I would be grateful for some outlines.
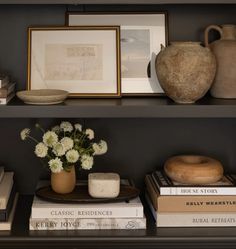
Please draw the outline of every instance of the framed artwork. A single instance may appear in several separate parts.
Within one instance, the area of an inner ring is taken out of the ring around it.
[[[33,27],[28,29],[28,89],[60,89],[68,91],[72,97],[119,97],[121,94],[120,69],[120,28],[117,26],[80,26],[76,27],[45,27],[47,28]]]
[[[164,12],[160,13],[116,13],[86,12],[66,12],[66,23],[68,26],[85,25],[119,25],[121,29],[121,89],[122,95],[158,95],[164,93],[157,79],[155,68],[155,59],[161,48],[161,44],[167,45],[168,41],[167,28],[167,13]]]

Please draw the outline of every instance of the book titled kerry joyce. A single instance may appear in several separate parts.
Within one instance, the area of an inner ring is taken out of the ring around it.
[[[122,229],[126,230],[146,229],[146,219],[147,218],[144,217],[140,218],[102,218],[94,219],[90,218],[86,219],[76,218],[68,218],[40,219],[36,219],[30,218],[29,225],[29,229],[32,230],[94,230],[107,229],[111,230]]]
[[[155,184],[159,191],[160,195],[236,195],[236,176],[234,175],[226,175],[219,181],[215,183],[206,185],[188,185],[178,183],[173,181],[169,178],[166,175],[163,171],[156,171],[152,173],[152,178]]]

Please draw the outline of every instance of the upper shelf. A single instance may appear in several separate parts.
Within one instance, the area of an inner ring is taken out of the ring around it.
[[[16,99],[15,99],[5,106],[0,106],[0,118],[236,118],[236,100],[224,100],[207,97],[194,104],[183,105],[177,104],[165,97],[155,97],[149,98],[145,97],[124,97],[121,99],[67,99],[64,104],[41,106],[27,105]]]
[[[77,5],[84,4],[232,4],[236,3],[236,0],[0,0],[0,4],[73,4]]]

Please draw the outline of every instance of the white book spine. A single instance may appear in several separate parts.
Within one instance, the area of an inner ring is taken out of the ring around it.
[[[157,227],[235,227],[236,225],[236,213],[157,213],[157,218],[156,223]]]
[[[132,218],[143,217],[143,208],[141,205],[132,207],[124,207],[120,206],[116,207],[98,207],[100,206],[94,207],[81,207],[77,205],[73,207],[67,207],[63,208],[59,206],[57,207],[49,208],[51,207],[32,207],[31,216],[33,218]]]
[[[194,187],[164,187],[160,188],[160,194],[163,195],[209,195],[236,195],[236,187]]]
[[[127,218],[119,219],[121,218],[101,219],[36,219],[30,218],[29,227],[30,230],[91,230],[110,229],[108,230],[115,229],[125,229],[129,230],[142,229],[146,229],[146,218],[144,217],[142,218]]]

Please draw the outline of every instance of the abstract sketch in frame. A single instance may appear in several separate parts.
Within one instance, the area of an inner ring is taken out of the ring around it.
[[[90,26],[64,27],[33,27],[28,29],[28,90],[35,89],[60,89],[68,91],[71,97],[120,97],[121,93],[120,72],[120,30],[119,26]]]
[[[115,12],[109,13],[105,12],[72,12],[66,12],[66,23],[68,26],[85,25],[120,25],[121,29],[121,89],[122,95],[147,95],[160,95],[164,93],[158,81],[155,70],[155,58],[161,48],[161,44],[166,45],[168,44],[167,12],[149,13],[135,13],[125,12],[119,13]]]

